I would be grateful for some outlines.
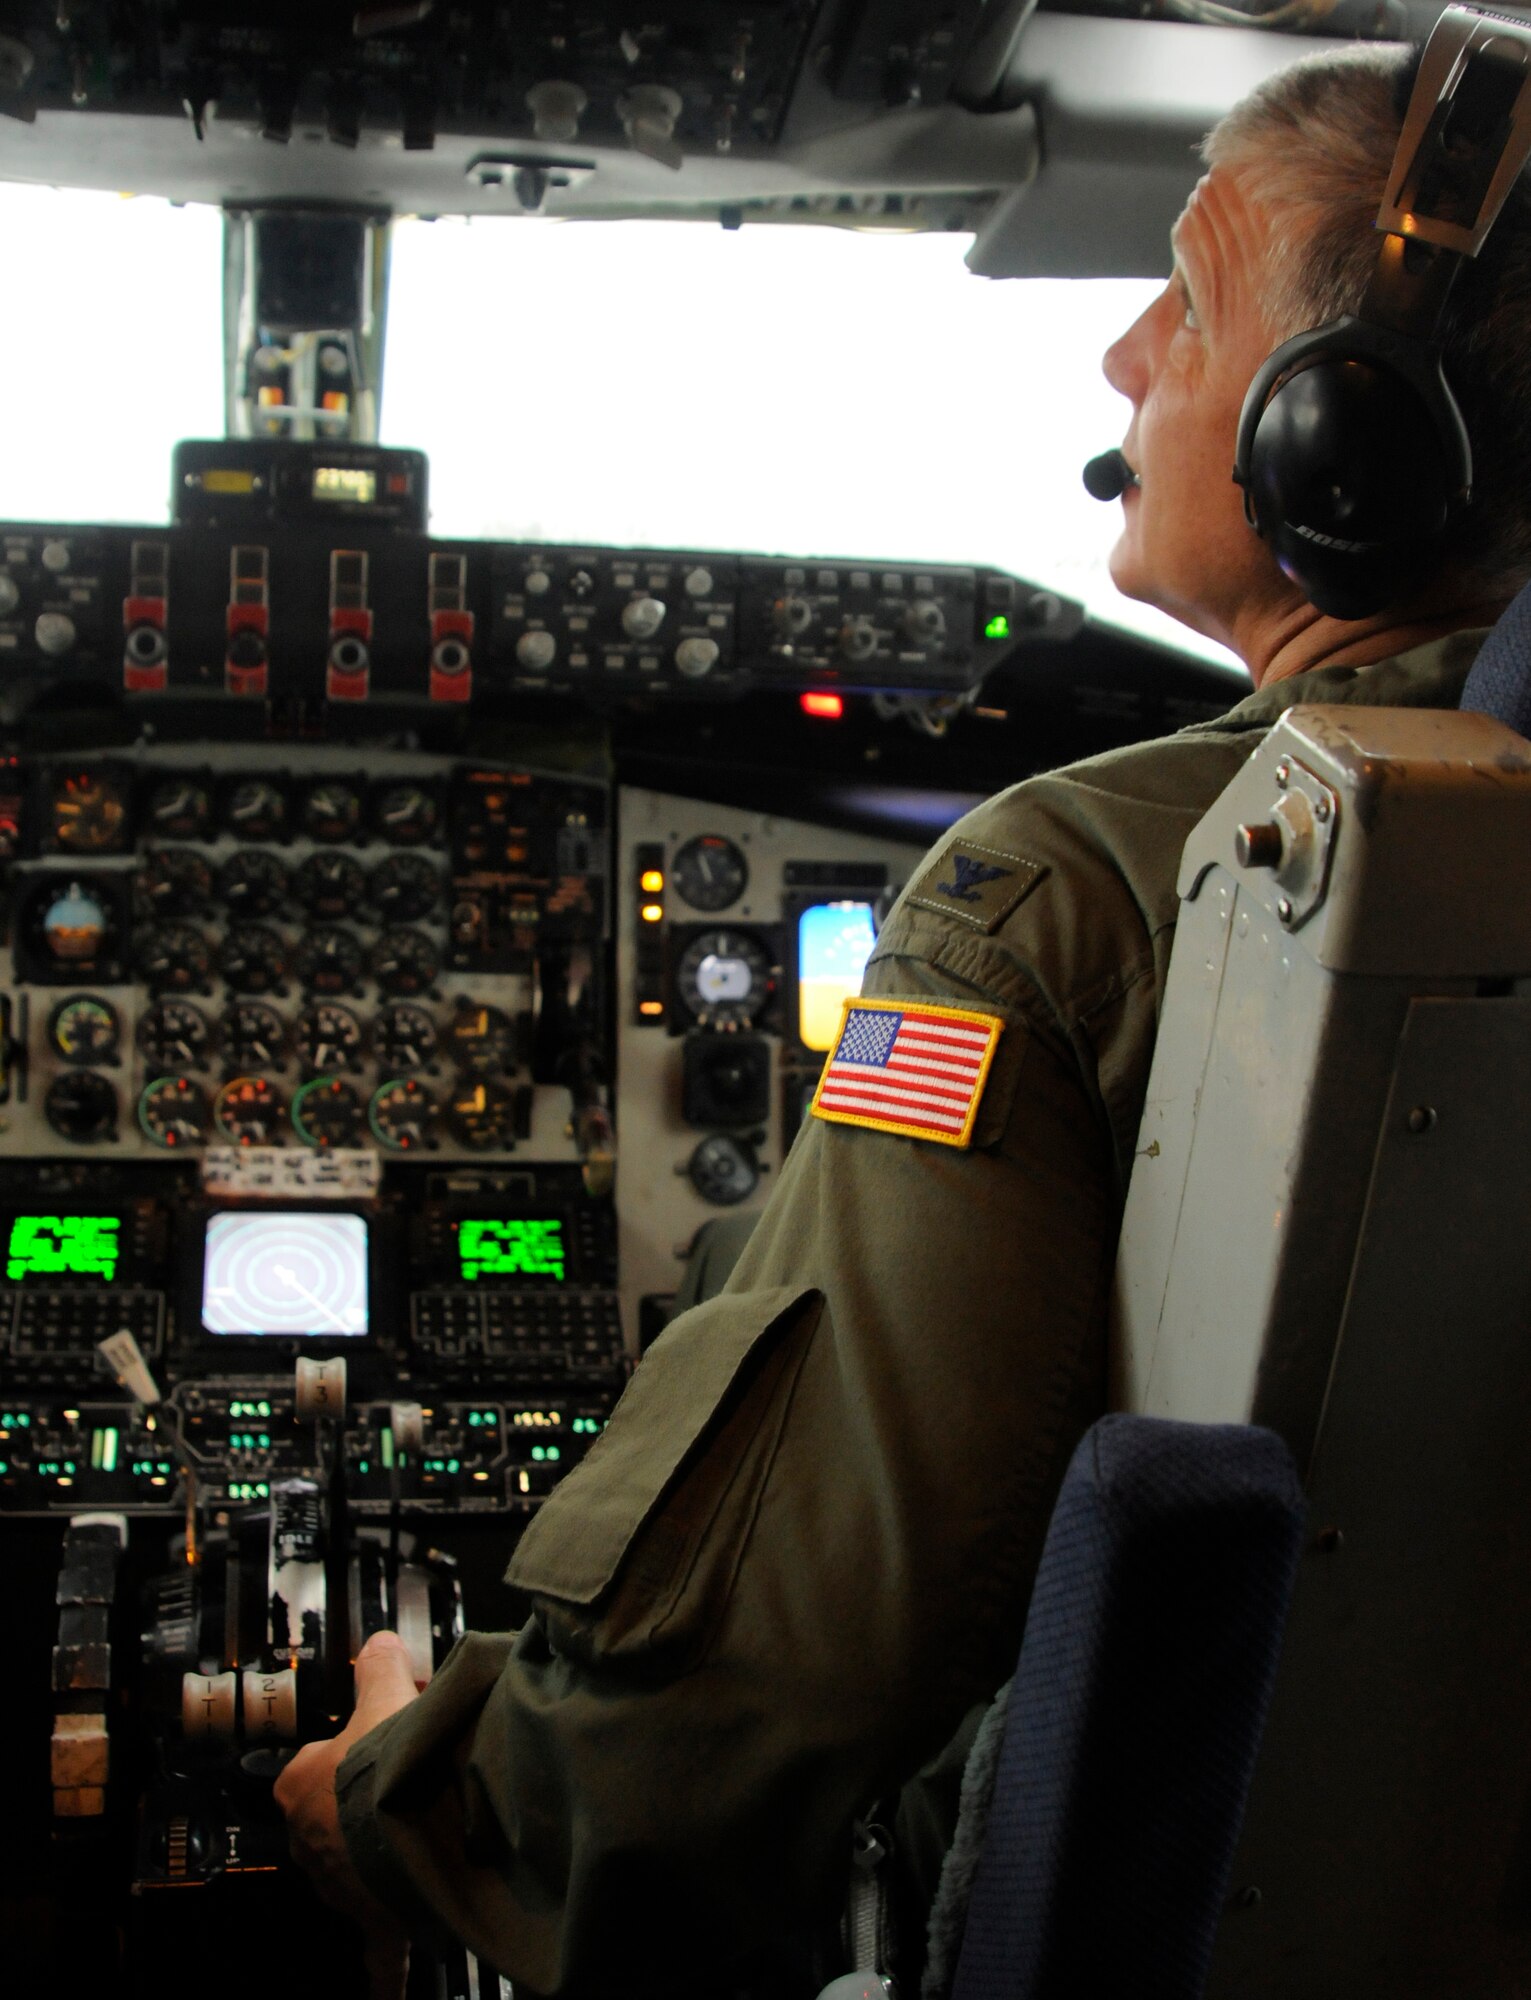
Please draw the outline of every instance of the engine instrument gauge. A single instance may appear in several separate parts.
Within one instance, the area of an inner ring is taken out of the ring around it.
[[[293,971],[304,986],[315,992],[334,994],[354,989],[364,973],[364,954],[360,942],[351,932],[336,926],[321,926],[310,931],[300,940],[293,957]]]
[[[502,1079],[481,1076],[460,1081],[454,1088],[447,1109],[447,1122],[453,1137],[465,1148],[476,1151],[509,1150],[514,1143],[516,1107],[514,1087]]]
[[[436,947],[425,933],[417,929],[400,926],[385,931],[374,946],[371,971],[383,990],[391,994],[414,996],[427,991],[436,979],[440,963]]]
[[[224,1139],[242,1146],[278,1144],[285,1114],[285,1104],[282,1094],[267,1079],[240,1075],[226,1083],[218,1093],[213,1106],[213,1122],[216,1130]]]
[[[701,1141],[692,1153],[686,1170],[697,1192],[710,1204],[722,1206],[734,1205],[750,1197],[759,1181],[759,1165],[754,1151],[746,1142],[728,1134],[714,1134]]]
[[[302,1086],[294,1096],[291,1112],[293,1126],[303,1144],[319,1148],[353,1146],[366,1130],[367,1111],[353,1085],[335,1076],[319,1076]]]
[[[269,1007],[251,1001],[232,1005],[223,1016],[222,1040],[226,1056],[230,1063],[240,1069],[269,1069],[283,1066],[287,1058],[286,1030],[279,1016]]]
[[[445,1039],[450,1054],[462,1068],[476,1075],[486,1075],[514,1067],[516,1040],[514,1024],[502,1010],[463,1000],[458,1005],[446,1030]]]
[[[438,906],[443,886],[439,872],[424,855],[400,853],[388,857],[372,871],[369,886],[372,902],[388,923],[404,923],[420,919]]]
[[[342,781],[326,780],[315,784],[309,790],[303,802],[302,817],[304,830],[315,840],[330,843],[338,843],[352,839],[362,823],[362,796],[355,786]]]
[[[334,1003],[320,1003],[306,1009],[300,1016],[294,1030],[294,1043],[303,1062],[313,1070],[353,1069],[359,1066],[363,1040],[362,1027],[355,1014],[345,1007]]]
[[[160,1001],[150,1008],[139,1023],[136,1038],[139,1050],[150,1065],[162,1070],[181,1070],[202,1066],[210,1050],[212,1037],[208,1020],[197,1007],[184,1001]]]
[[[123,786],[99,773],[84,772],[61,776],[55,782],[52,795],[52,832],[55,845],[68,853],[102,853],[119,849],[127,828],[127,800]]]
[[[374,1019],[372,1037],[374,1053],[380,1066],[387,1071],[407,1074],[423,1069],[432,1062],[437,1052],[437,1034],[434,1021],[423,1009],[404,1003],[393,1003],[381,1009]]]
[[[276,838],[285,831],[287,820],[287,802],[281,787],[266,779],[249,779],[234,785],[225,799],[224,818],[227,829],[243,841],[258,841]]]
[[[239,850],[225,862],[218,875],[218,893],[232,914],[238,917],[254,918],[268,915],[280,905],[287,893],[288,883],[286,871],[276,856],[260,849]]]
[[[147,854],[137,880],[139,900],[150,915],[159,918],[180,916],[203,909],[211,897],[213,882],[211,869],[201,856],[186,849],[164,849]]]
[[[748,883],[748,865],[740,847],[724,836],[709,833],[698,835],[684,843],[676,852],[671,863],[671,883],[683,900],[696,909],[713,912],[727,908],[741,897]]]
[[[383,1145],[398,1151],[415,1150],[430,1143],[430,1134],[437,1115],[437,1106],[431,1093],[416,1079],[411,1077],[391,1080],[380,1085],[371,1101],[367,1118],[373,1133]]]
[[[219,969],[230,988],[237,992],[259,994],[279,988],[286,971],[286,947],[281,937],[274,929],[261,923],[231,926],[221,945],[218,958]]]
[[[78,1065],[116,1062],[122,1029],[117,1011],[109,1002],[89,994],[73,994],[56,1005],[49,1019],[48,1036],[53,1049],[67,1062]]]
[[[118,1112],[117,1093],[109,1080],[93,1071],[81,1069],[61,1073],[50,1086],[44,1101],[44,1112],[49,1126],[62,1137],[74,1143],[89,1144],[115,1136]]]
[[[439,811],[435,798],[426,790],[415,784],[401,782],[380,787],[372,797],[372,822],[384,838],[399,845],[414,845],[429,840],[438,825]]]
[[[168,924],[152,927],[138,941],[135,957],[138,973],[152,989],[157,991],[188,992],[205,986],[212,959],[207,942],[197,930],[187,924]]]
[[[682,1002],[697,1019],[715,1026],[745,1026],[751,1024],[770,1000],[773,988],[772,966],[768,952],[758,936],[745,930],[718,928],[699,933],[686,948],[676,965],[676,986]]]
[[[137,1113],[140,1130],[155,1144],[170,1149],[203,1143],[209,1134],[210,1116],[207,1098],[200,1086],[183,1076],[164,1076],[151,1081],[141,1093]]]
[[[211,824],[213,806],[206,786],[193,780],[176,778],[162,781],[150,793],[146,810],[148,823],[157,834],[174,839],[196,839],[205,836]]]
[[[328,919],[355,913],[366,897],[366,877],[360,865],[348,855],[335,853],[314,853],[296,871],[292,885],[296,897],[311,916]]]

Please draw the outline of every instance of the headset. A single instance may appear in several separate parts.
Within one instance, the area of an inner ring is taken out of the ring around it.
[[[1406,597],[1427,573],[1446,530],[1472,496],[1472,453],[1466,427],[1441,365],[1440,332],[1443,308],[1464,262],[1478,254],[1531,150],[1531,26],[1460,6],[1449,6],[1439,19],[1423,52],[1376,226],[1383,233],[1376,263],[1358,311],[1288,340],[1259,368],[1242,405],[1233,478],[1243,491],[1246,519],[1272,548],[1282,568],[1320,610],[1344,620],[1365,617]]]

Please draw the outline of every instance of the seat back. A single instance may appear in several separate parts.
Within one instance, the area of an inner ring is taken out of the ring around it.
[[[1182,910],[1122,1236],[1112,1348],[1118,1407],[1184,1419],[1265,1424],[1287,1440],[1305,1479],[1310,1524],[1280,1673],[1207,1991],[1249,2000],[1521,1994],[1531,1974],[1531,1253],[1531,747],[1484,715],[1352,708],[1291,710],[1191,837],[1181,869]]]

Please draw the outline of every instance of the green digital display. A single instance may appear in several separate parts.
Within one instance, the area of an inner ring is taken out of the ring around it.
[[[562,1219],[555,1218],[463,1219],[456,1224],[461,1280],[470,1283],[485,1279],[498,1281],[535,1279],[565,1282],[566,1260]]]
[[[12,1220],[8,1240],[6,1278],[12,1283],[36,1277],[96,1279],[108,1283],[115,1280],[120,1254],[121,1218],[114,1216],[90,1216],[18,1215]]]

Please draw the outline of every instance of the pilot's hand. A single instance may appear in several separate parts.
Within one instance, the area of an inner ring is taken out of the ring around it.
[[[337,1770],[352,1746],[382,1721],[415,1698],[417,1691],[407,1651],[397,1633],[379,1630],[363,1646],[355,1665],[355,1710],[346,1727],[336,1737],[303,1746],[279,1775],[273,1792],[286,1817],[291,1851],[325,1901],[355,1921],[362,1929],[371,2000],[403,2000],[408,1964],[408,1941],[391,1912],[373,1898],[352,1865],[340,1826],[335,1788]]]

